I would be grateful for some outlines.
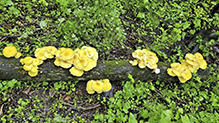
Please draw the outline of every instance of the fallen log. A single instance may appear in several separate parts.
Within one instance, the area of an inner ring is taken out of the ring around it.
[[[153,70],[146,68],[145,69],[141,69],[137,66],[133,67],[133,66],[129,64],[128,60],[120,61],[98,61],[98,63],[96,67],[89,71],[84,73],[81,77],[76,77],[70,74],[69,70],[58,67],[53,64],[54,60],[49,60],[45,61],[42,65],[39,66],[39,72],[37,76],[33,77],[29,76],[27,71],[23,70],[22,66],[18,59],[12,58],[5,58],[4,56],[0,56],[0,80],[9,80],[13,79],[25,81],[79,81],[87,81],[92,79],[96,80],[103,79],[109,79],[112,81],[118,81],[129,80],[127,75],[131,74],[133,77],[138,79],[142,81],[153,80],[158,80],[166,82],[170,82],[179,81],[177,77],[172,77],[168,75],[166,71],[170,64],[169,63],[159,62],[157,67],[161,70],[159,74],[152,72]],[[197,74],[203,79],[207,79],[209,75],[209,69],[202,70],[202,69],[197,72]]]

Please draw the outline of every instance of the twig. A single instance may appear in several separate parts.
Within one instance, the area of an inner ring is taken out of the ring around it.
[[[3,111],[3,107],[4,105],[3,103],[0,109],[0,117],[3,112],[2,109]]]
[[[171,104],[164,98],[159,90],[155,88],[155,90],[154,90],[166,103]]]
[[[85,111],[86,110],[90,110],[98,107],[102,105],[98,104],[100,103],[98,102],[92,106],[86,107],[80,107],[72,105],[63,101],[61,101],[62,103],[66,105],[71,106],[71,109],[77,110],[77,111],[81,109]]]
[[[213,17],[205,7],[202,3],[201,1],[200,3],[204,10],[208,13],[211,18]]]
[[[0,42],[7,38],[8,37],[3,37],[0,41]]]

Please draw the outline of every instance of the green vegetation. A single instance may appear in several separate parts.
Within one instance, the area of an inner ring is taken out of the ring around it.
[[[13,2],[10,0],[3,0],[0,4],[0,10],[2,11],[0,17],[1,18],[0,22],[2,26],[0,28],[2,35],[8,35],[18,37],[14,44],[18,48],[23,47],[21,49],[27,54],[31,54],[36,48],[41,47],[52,44],[59,47],[70,47],[74,48],[80,47],[84,45],[92,45],[96,47],[100,50],[108,50],[114,47],[118,47],[118,42],[121,46],[125,38],[123,34],[124,34],[124,29],[122,29],[121,22],[118,17],[121,11],[116,2],[112,0],[110,1],[105,0],[100,2],[98,1],[93,2],[89,2],[81,0],[77,2],[69,0],[56,0],[55,4],[52,0],[47,1],[43,0],[34,0],[30,3],[29,0],[21,0],[22,4],[18,2]],[[0,48],[8,44],[8,42],[4,42],[0,44]],[[38,7],[40,8],[38,11]]]
[[[208,37],[213,33],[219,35],[218,24],[219,26],[219,10],[214,7],[219,5],[219,1],[203,0],[190,0],[185,2],[181,0],[145,0],[141,1],[137,0],[95,0],[91,1],[81,0],[76,1],[68,0],[1,0],[0,5],[0,52],[6,46],[13,45],[23,54],[22,57],[29,56],[33,56],[35,50],[40,47],[51,45],[58,48],[63,47],[69,47],[73,49],[88,45],[96,48],[99,54],[99,59],[104,60],[129,60],[133,59],[131,55],[134,50],[144,48],[156,52],[160,61],[172,63],[173,62],[179,62],[184,58],[186,53],[193,53],[200,52],[204,57],[208,64],[211,76],[206,80],[202,80],[199,75],[194,74],[190,80],[183,84],[179,82],[151,81],[141,81],[141,78],[134,78],[130,75],[126,76],[131,80],[127,81],[113,82],[113,97],[107,97],[103,94],[98,94],[88,95],[84,86],[86,82],[69,81],[47,82],[48,81],[34,83],[30,81],[6,80],[0,80],[0,122],[10,122],[79,122],[83,123],[90,122],[106,122],[153,123],[157,122],[168,123],[173,122],[180,123],[219,122],[219,110],[219,71],[218,44],[219,40],[218,36],[212,38]],[[116,65],[119,66],[120,62]]]
[[[112,99],[111,97],[107,103],[109,108],[107,114],[101,114],[95,115],[95,122],[124,122],[137,123],[137,121],[141,123],[148,121],[149,123],[160,122],[170,123],[171,122],[183,123],[202,122],[217,122],[219,119],[219,115],[217,111],[218,107],[218,100],[219,94],[217,90],[219,86],[218,82],[214,87],[210,87],[210,83],[213,79],[216,79],[212,81],[218,81],[219,75],[218,75],[207,81],[200,81],[200,78],[198,76],[186,84],[177,85],[176,83],[170,84],[166,84],[163,82],[156,81],[155,83],[150,82],[146,82],[136,81],[130,77],[131,81],[122,82],[123,89],[119,91],[118,90]]]

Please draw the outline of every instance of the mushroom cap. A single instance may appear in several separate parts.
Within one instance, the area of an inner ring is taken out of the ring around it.
[[[202,55],[198,52],[194,54],[196,60],[197,59],[204,59]]]
[[[30,71],[33,73],[39,72],[38,71],[38,67],[37,66],[33,66]]]
[[[37,72],[33,72],[29,71],[28,74],[32,77],[36,76],[38,74],[38,70]]]
[[[51,53],[47,51],[45,51],[44,56],[47,58],[54,58],[54,55]]]
[[[81,49],[77,48],[74,50],[74,53],[79,53],[77,52]]]
[[[139,60],[142,60],[140,59],[144,58],[144,56],[146,53],[141,50],[135,50],[132,54],[133,57]]]
[[[157,69],[158,65],[156,63],[154,64],[150,65],[152,64],[147,64],[147,67],[151,69]]]
[[[97,64],[96,61],[92,60],[93,59],[88,59],[88,63],[83,69],[84,71],[88,71],[94,68],[94,66],[95,68]]]
[[[31,64],[33,62],[33,58],[29,56],[28,56],[24,58],[23,61],[24,64],[27,65]]]
[[[62,47],[57,50],[55,52],[56,57],[60,57],[60,54],[64,51],[65,51],[66,48]]]
[[[168,68],[167,71],[167,73],[171,76],[176,76],[176,74],[174,73],[172,68]]]
[[[178,76],[178,80],[179,79],[181,83],[185,83],[187,81],[184,77],[180,76]]]
[[[198,62],[200,68],[202,69],[206,69],[207,67],[207,62],[204,60],[200,60],[202,59],[196,61]]]
[[[155,59],[146,58],[145,60],[147,65],[148,64],[152,65],[157,63],[157,59],[153,58]]]
[[[74,51],[70,48],[66,48],[65,50],[60,53],[60,59],[63,60],[68,60],[72,58],[73,58],[74,54]]]
[[[188,80],[191,79],[192,75],[190,71],[186,68],[185,67],[184,71],[182,71],[181,75],[184,79]]]
[[[181,66],[183,67],[187,67],[188,63],[187,64],[186,60],[181,60]]]
[[[17,52],[14,57],[17,59],[21,57],[19,56],[23,55],[19,52]]]
[[[23,63],[24,59],[22,58],[21,57],[20,62],[23,66],[24,62]]]
[[[90,94],[94,94],[95,90],[91,89],[93,90],[87,88],[86,86],[86,89],[89,95]]]
[[[35,66],[41,65],[43,62],[44,61],[39,59],[33,58],[32,64]]]
[[[31,64],[27,65],[26,63],[23,67],[24,70],[29,71],[32,69],[33,65]]]
[[[60,62],[61,62],[60,58],[56,57],[55,61],[54,62],[54,63],[56,66],[60,66]]]
[[[75,63],[74,62],[74,57],[68,60],[65,61],[71,64]]]
[[[187,65],[187,67],[190,72],[194,73],[198,70],[194,69],[196,68],[191,65]]]
[[[187,55],[186,53],[185,59],[188,60],[195,60],[195,56],[193,54],[189,53]]]
[[[150,51],[146,49],[142,49],[142,50],[144,53],[148,53]]]
[[[138,64],[138,60],[133,60],[135,61],[129,61],[130,64],[132,64],[132,66],[136,66]]]
[[[91,47],[82,46],[84,47],[81,48],[85,50],[83,51],[85,51],[88,58],[92,58],[94,56],[95,52],[97,52],[95,48]]]
[[[72,59],[73,61],[73,65],[76,64],[76,60],[80,58],[78,54],[79,53],[75,53]]]
[[[74,66],[78,69],[79,69],[83,70],[88,63],[88,58],[86,57],[81,57],[79,58],[75,61]]]
[[[95,81],[93,80],[89,80],[87,83],[87,88],[91,90],[93,90],[93,87],[92,86]]]
[[[150,51],[148,51],[147,54],[148,57],[157,57],[155,53]]]
[[[37,48],[34,53],[36,58],[42,60],[46,60],[47,58],[45,55],[46,50],[44,49],[46,48]]]
[[[103,88],[104,86],[103,82],[99,81],[95,81],[92,86],[94,90],[98,93],[102,93]]]
[[[102,81],[104,84],[103,88],[103,92],[107,92],[107,91],[111,90],[112,86],[110,82],[109,83],[109,79],[103,79]]]
[[[177,70],[173,69],[172,72],[177,76],[181,76],[181,72]]]
[[[60,59],[60,63],[59,66],[65,68],[69,68],[73,65],[67,62],[68,61],[61,60]]]
[[[53,55],[55,55],[55,53],[57,50],[57,48],[53,46],[47,46],[46,49],[46,51],[52,54]]]
[[[95,61],[99,60],[98,59],[98,52],[94,52],[94,54],[92,58],[91,59]]]
[[[146,66],[144,59],[141,59],[138,64],[139,68],[145,68]]]
[[[193,60],[191,60],[187,59],[186,61],[189,65],[196,66],[198,63]]]
[[[13,57],[16,55],[17,51],[17,49],[13,46],[8,46],[4,48],[3,51],[3,55],[8,58]]]
[[[87,56],[85,50],[83,49],[78,50],[77,52],[80,58],[81,57],[86,57]]]
[[[180,70],[181,66],[181,64],[177,62],[175,62],[170,65],[171,67],[172,68],[176,70]]]
[[[84,71],[82,70],[80,70],[74,67],[73,67],[69,70],[72,75],[77,76],[79,77],[83,75]]]

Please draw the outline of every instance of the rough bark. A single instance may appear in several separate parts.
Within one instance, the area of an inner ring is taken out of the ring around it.
[[[2,56],[0,56],[0,80],[8,80],[15,79],[25,81],[61,81],[59,80],[66,81],[71,81],[82,80],[87,81],[93,79],[95,80],[108,78],[112,81],[117,81],[128,80],[128,74],[131,74],[133,77],[143,81],[152,80],[158,80],[162,81],[167,82],[179,81],[177,77],[170,77],[167,73],[166,71],[169,66],[169,64],[167,63],[159,62],[158,65],[160,72],[159,74],[155,74],[152,70],[147,68],[143,69],[140,69],[140,68],[136,66],[134,67],[130,65],[128,61],[98,61],[98,63],[96,67],[89,71],[84,73],[82,77],[76,77],[71,75],[68,69],[64,69],[56,66],[53,63],[54,60],[50,60],[46,61],[41,65],[39,67],[39,71],[38,75],[34,77],[30,77],[27,72],[28,71],[23,70],[22,66],[19,61],[19,59],[9,58],[9,59]],[[202,69],[198,71],[198,73],[202,79],[207,79],[209,75],[209,71],[208,69],[202,70]]]

